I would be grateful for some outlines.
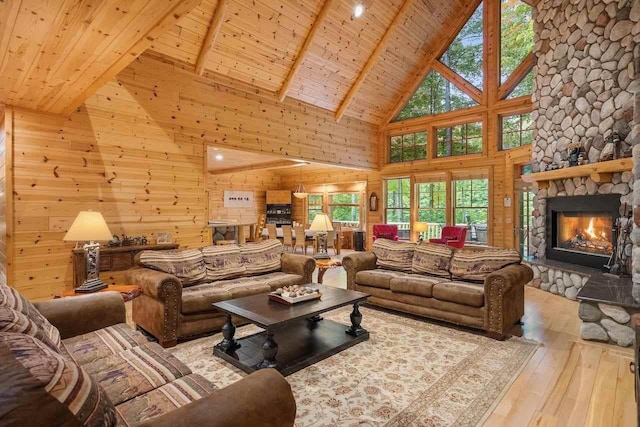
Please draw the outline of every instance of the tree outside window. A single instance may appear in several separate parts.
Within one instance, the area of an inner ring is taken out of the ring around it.
[[[443,128],[438,128],[436,132],[437,137],[436,150],[436,157],[444,157],[461,155],[482,153],[483,148],[482,133],[482,122],[475,122]]]
[[[400,239],[409,239],[410,235],[410,228],[411,208],[410,203],[411,197],[410,178],[394,178],[385,180],[386,198],[385,213],[386,223],[398,225],[399,230],[398,235]]]
[[[534,34],[532,14],[532,7],[520,0],[501,0],[501,46],[500,65],[501,83],[504,83],[507,79],[520,64],[533,48],[534,42]]]
[[[407,134],[390,137],[390,162],[393,163],[426,159],[427,140],[426,131]]]
[[[446,209],[447,203],[446,182],[430,182],[428,183],[420,183],[416,185],[417,189],[418,221],[427,223],[427,234],[426,238],[436,238],[440,237],[442,228],[446,223]]]
[[[309,194],[308,199],[308,222],[310,225],[317,214],[323,212],[323,194]]]
[[[501,147],[503,150],[515,148],[530,144],[532,143],[533,131],[531,113],[525,113],[501,117]]]
[[[454,218],[456,226],[467,226],[467,241],[471,241],[481,243],[487,243],[488,227],[488,218],[489,198],[488,179],[467,179],[453,181],[454,201]]]
[[[339,222],[344,226],[351,227],[360,227],[360,220],[361,204],[360,193],[335,193],[329,195],[329,214],[332,221]]]

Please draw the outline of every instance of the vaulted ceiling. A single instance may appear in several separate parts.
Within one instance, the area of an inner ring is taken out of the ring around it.
[[[193,68],[195,73],[228,77],[280,95],[282,99],[290,97],[334,112],[338,121],[344,114],[377,124],[384,124],[404,93],[415,85],[429,59],[438,54],[442,44],[460,24],[461,17],[469,15],[471,0],[294,0],[0,0],[0,102],[44,111],[68,113],[147,49],[154,54]],[[353,17],[355,3],[362,3],[366,10],[360,18]]]

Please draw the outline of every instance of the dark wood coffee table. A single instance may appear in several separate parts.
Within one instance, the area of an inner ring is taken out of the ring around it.
[[[361,292],[341,289],[315,284],[309,284],[321,290],[322,299],[298,303],[290,306],[269,300],[267,293],[214,303],[213,307],[226,313],[226,322],[222,329],[224,339],[214,347],[213,353],[248,373],[265,368],[275,368],[286,376],[346,349],[369,338],[369,333],[361,325],[362,317],[358,306],[370,296]],[[236,340],[234,336],[236,328],[232,320],[232,316],[240,317],[266,330],[265,331]],[[353,305],[353,310],[350,316],[351,327],[320,317],[322,313],[348,305]]]

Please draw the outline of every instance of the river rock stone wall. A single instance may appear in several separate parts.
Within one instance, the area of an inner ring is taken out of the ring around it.
[[[628,347],[632,345],[635,337],[635,332],[631,323],[631,317],[639,311],[617,306],[598,303],[587,302],[581,301],[579,307],[579,316],[582,321],[580,331],[582,339],[593,341],[607,342],[624,347]]]

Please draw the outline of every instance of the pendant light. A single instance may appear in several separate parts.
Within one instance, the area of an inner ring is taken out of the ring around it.
[[[293,196],[297,198],[302,199],[306,198],[308,195],[303,184],[302,179],[302,165],[300,165],[300,180],[298,185],[293,194]]]

